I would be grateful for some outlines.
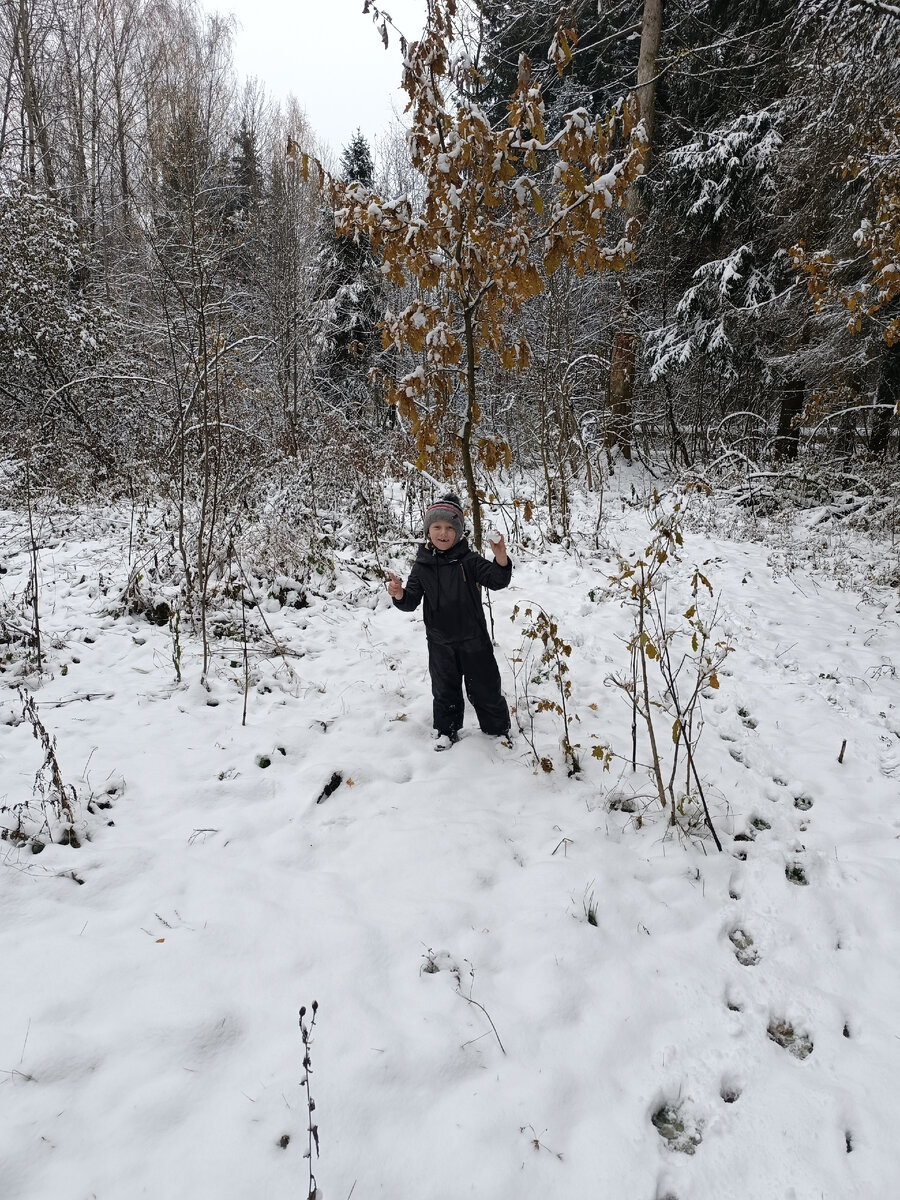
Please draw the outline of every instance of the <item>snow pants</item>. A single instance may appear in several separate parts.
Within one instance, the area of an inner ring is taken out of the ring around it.
[[[475,710],[481,730],[490,735],[503,735],[510,727],[510,715],[507,703],[502,694],[500,674],[490,641],[486,636],[442,645],[429,639],[429,668],[432,684],[434,728],[441,734],[454,735],[462,727],[464,717],[463,680],[466,693]]]

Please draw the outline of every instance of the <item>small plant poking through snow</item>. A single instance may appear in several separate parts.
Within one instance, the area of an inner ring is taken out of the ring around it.
[[[81,841],[76,830],[75,806],[78,800],[75,787],[64,782],[56,753],[56,743],[42,722],[32,696],[19,687],[18,693],[22,707],[22,714],[44,752],[44,759],[35,776],[33,795],[37,803],[27,802],[2,807],[0,813],[11,812],[15,823],[12,827],[4,827],[0,835],[5,840],[30,845],[32,852],[38,854],[49,841],[79,848]]]
[[[569,775],[576,775],[581,769],[577,752],[579,746],[571,741],[571,722],[578,719],[571,711],[571,681],[567,678],[569,670],[567,660],[571,654],[571,646],[560,636],[556,621],[539,604],[525,608],[522,614],[529,622],[522,631],[523,647],[517,661],[525,666],[519,673],[523,681],[524,705],[531,722],[531,735],[520,725],[520,730],[532,746],[536,763],[548,774],[553,768],[552,760],[539,755],[534,747],[533,736],[534,715],[546,712],[555,713],[561,720],[563,728],[561,743]],[[529,685],[539,685],[549,681],[555,689],[555,697],[533,697],[529,695]],[[514,623],[521,613],[520,606],[515,604],[510,618]],[[535,658],[530,654],[525,645],[528,640],[535,646]]]
[[[301,1087],[304,1089],[308,1116],[307,1141],[307,1148],[304,1155],[308,1165],[308,1193],[307,1200],[319,1200],[320,1196],[313,1168],[313,1149],[317,1160],[319,1156],[319,1143],[318,1126],[314,1117],[316,1105],[310,1090],[312,1032],[316,1022],[318,1007],[317,1001],[313,1001],[311,1007],[311,1017],[307,1020],[307,1006],[302,1006],[299,1011],[299,1021],[303,1050]]]
[[[529,1124],[525,1126],[520,1127],[520,1134],[528,1134],[531,1147],[536,1152],[544,1151],[550,1154],[559,1161],[563,1161],[563,1154],[552,1150],[551,1148],[541,1141],[533,1126]]]

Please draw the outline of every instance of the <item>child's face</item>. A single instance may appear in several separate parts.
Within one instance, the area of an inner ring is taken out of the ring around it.
[[[454,543],[456,539],[456,532],[452,524],[441,521],[434,521],[429,528],[429,539],[437,550],[445,550],[451,547]]]

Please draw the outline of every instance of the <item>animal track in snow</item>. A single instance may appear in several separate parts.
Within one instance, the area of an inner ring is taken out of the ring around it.
[[[784,1020],[773,1018],[767,1028],[767,1036],[778,1045],[787,1050],[795,1057],[801,1060],[806,1059],[813,1051],[814,1045],[809,1035],[798,1033],[790,1023]]]
[[[756,840],[757,833],[772,829],[770,823],[763,818],[756,816],[750,820],[750,828],[744,831],[734,835],[734,841],[739,842],[751,842]]]
[[[651,1120],[658,1133],[668,1145],[670,1149],[690,1155],[694,1154],[702,1139],[702,1122],[695,1118],[680,1104],[663,1104],[653,1113]]]
[[[800,811],[807,811],[813,807],[813,800],[808,796],[802,793],[794,797],[793,806]]]
[[[900,776],[900,754],[895,743],[884,737],[881,740],[885,747],[879,752],[879,770],[882,775],[891,778]]]
[[[758,723],[755,718],[752,717],[747,709],[743,707],[739,707],[737,711],[738,715],[741,719],[744,726],[749,729],[754,730],[758,727]]]
[[[756,965],[760,959],[758,953],[754,948],[754,939],[741,928],[735,928],[728,935],[731,942],[735,949],[735,957],[741,965],[748,966]]]
[[[798,886],[808,886],[809,882],[804,869],[800,863],[788,863],[785,868],[785,876],[789,882]]]

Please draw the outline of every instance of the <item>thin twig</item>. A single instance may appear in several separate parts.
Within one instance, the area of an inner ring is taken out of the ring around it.
[[[506,1056],[506,1052],[493,1021],[490,1015],[482,1004],[464,993],[458,985],[457,990],[457,994],[466,1001],[475,1006],[483,1012],[489,1022],[503,1054]]]

